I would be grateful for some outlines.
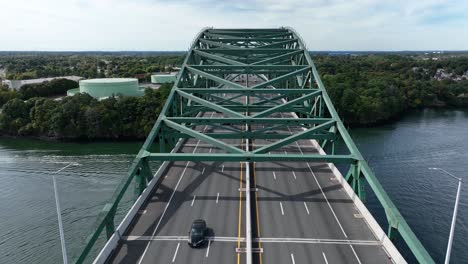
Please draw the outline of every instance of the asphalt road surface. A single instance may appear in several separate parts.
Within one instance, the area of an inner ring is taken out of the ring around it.
[[[239,190],[245,183],[244,177],[245,169],[244,165],[238,162],[173,162],[164,173],[165,177],[160,188],[153,193],[146,204],[141,208],[140,213],[125,236],[123,242],[108,263],[245,263],[245,255],[236,252],[236,248],[242,248],[245,234],[245,194]],[[187,235],[193,220],[201,218],[205,220],[210,231],[210,239],[205,246],[195,249],[189,247],[187,243]],[[216,153],[222,150],[209,147],[197,140],[189,139],[178,152],[193,153]],[[218,113],[205,113],[204,117],[211,117],[222,116]],[[208,127],[198,127],[197,131],[212,132]],[[224,142],[239,145],[243,142],[233,140]]]
[[[234,162],[172,162],[163,174],[164,179],[160,187],[153,192],[124,236],[122,241],[107,263],[246,263],[245,253],[240,252],[245,248],[245,193],[241,188],[245,187],[245,175],[246,165],[251,167],[251,186],[257,190],[252,192],[252,207],[253,249],[259,253],[254,253],[254,263],[392,263],[350,198],[345,192],[326,163],[288,162],[260,162],[253,164]],[[193,249],[188,246],[187,237],[192,221],[200,218],[206,220],[210,233],[208,243],[201,248]],[[216,153],[221,151],[195,139],[190,139],[182,145],[179,152],[192,153]],[[274,153],[312,153],[317,152],[310,141],[303,140],[278,150]],[[273,132],[290,134],[300,131],[300,127],[290,127]],[[257,148],[270,142],[266,140],[254,140],[250,147]],[[238,140],[223,140],[227,143],[244,147],[245,142]],[[203,132],[222,132],[203,126],[195,128]],[[223,117],[221,113],[206,112],[204,117]],[[281,116],[292,117],[291,113],[282,113]],[[250,129],[264,128],[261,125]]]
[[[254,177],[258,191],[256,196],[258,213],[257,222],[257,228],[260,234],[260,246],[264,252],[258,258],[258,263],[392,263],[350,198],[345,192],[330,169],[325,163],[289,162],[257,162],[255,166]],[[297,144],[293,144],[271,153],[299,154],[317,152],[310,141],[302,140]],[[299,132],[301,128],[288,128],[288,131],[277,131],[281,133]],[[254,144],[261,146],[269,142],[263,140],[255,140]],[[292,115],[282,114],[287,118]]]

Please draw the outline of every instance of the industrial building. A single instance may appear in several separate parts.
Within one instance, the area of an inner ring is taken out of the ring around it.
[[[158,84],[160,85],[166,83],[175,83],[177,76],[177,72],[170,72],[172,73],[157,74],[151,75],[151,83],[154,84]]]
[[[68,96],[72,96],[78,93],[87,93],[93,97],[97,99],[103,99],[108,97],[121,95],[126,96],[142,96],[144,93],[144,87],[140,87],[137,79],[133,78],[103,78],[101,79],[95,79],[81,80],[79,83],[79,88],[68,90],[67,93]]]

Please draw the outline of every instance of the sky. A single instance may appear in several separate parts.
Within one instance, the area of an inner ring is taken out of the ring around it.
[[[194,37],[203,27],[226,28],[275,28],[283,26],[291,26],[302,36],[309,50],[437,50],[468,50],[468,1],[462,0],[299,0],[103,0],[0,0],[0,51],[10,50],[79,51],[95,50],[104,51],[164,51],[187,50]]]

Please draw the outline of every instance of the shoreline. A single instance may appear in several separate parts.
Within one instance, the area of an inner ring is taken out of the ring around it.
[[[434,105],[432,106],[428,106],[417,108],[413,108],[401,111],[400,113],[391,117],[373,122],[368,123],[364,124],[360,123],[344,123],[345,126],[351,128],[376,128],[384,126],[393,124],[399,121],[409,114],[416,112],[420,112],[426,110],[442,110],[459,111],[468,110],[468,106],[448,106],[450,105],[438,106]]]
[[[122,137],[116,138],[92,138],[94,139],[79,137],[81,138],[63,138],[40,136],[22,136],[16,135],[0,134],[0,139],[29,139],[44,142],[71,143],[80,143],[84,144],[91,143],[101,143],[124,142],[130,142],[141,143],[145,141],[147,136],[144,138]],[[375,128],[382,127],[388,125],[394,124],[402,119],[409,114],[416,112],[420,112],[426,110],[439,110],[460,111],[467,110],[468,107],[461,107],[439,106],[426,106],[428,107],[415,108],[400,112],[399,114],[386,119],[381,120],[374,122],[364,124],[358,123],[348,123],[344,122],[344,124],[347,129],[360,128]]]
[[[36,136],[16,136],[4,134],[0,134],[0,139],[26,139],[35,140],[43,142],[69,143],[84,143],[82,144],[91,143],[101,143],[124,142],[130,142],[141,143],[145,141],[145,139],[131,138],[128,137],[111,139],[112,138],[97,138],[93,139],[79,138],[58,138],[54,137]]]

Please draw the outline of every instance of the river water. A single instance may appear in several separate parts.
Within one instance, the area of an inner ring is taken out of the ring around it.
[[[140,147],[141,143],[99,143],[85,144],[42,142],[34,140],[18,139],[1,139],[0,147],[0,263],[61,263],[62,259],[52,179],[52,173],[73,162],[79,165],[68,167],[56,175],[63,218],[65,238],[67,244],[68,256],[73,256],[80,252],[83,242],[90,233],[99,212],[111,197],[117,185],[126,174],[127,169]],[[131,201],[130,197],[125,197],[125,201]]]
[[[78,253],[104,204],[110,199],[117,185],[126,174],[127,169],[142,143],[98,143],[86,144],[45,142],[21,139],[0,139],[0,263],[60,263],[62,259],[52,181],[52,173],[73,161],[80,165],[68,167],[56,175],[58,185],[68,251],[70,257]],[[396,123],[376,128],[350,129],[351,134],[387,192],[424,245],[431,253],[437,262],[443,262],[452,214],[457,182],[437,171],[430,171],[427,167],[441,167],[468,181],[468,111],[425,110],[411,113]],[[451,263],[468,263],[468,239],[468,212],[468,185],[465,185],[462,194]],[[379,221],[384,222],[384,215],[372,193],[368,190],[367,206]],[[123,199],[129,207],[132,196]]]
[[[458,182],[440,171],[429,170],[430,166],[442,168],[464,179],[465,184],[462,189],[452,254],[451,263],[468,263],[468,218],[468,111],[438,110],[425,110],[407,114],[402,120],[390,125],[381,126],[377,128],[363,128],[350,130],[351,134],[363,155],[371,166],[382,185],[418,237],[437,263],[443,263],[447,244]],[[378,204],[375,198],[369,193],[368,209],[381,221],[384,217],[384,212],[378,209]]]

